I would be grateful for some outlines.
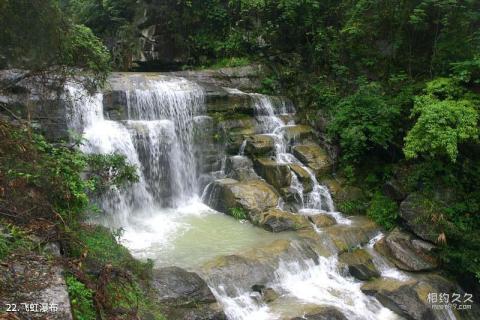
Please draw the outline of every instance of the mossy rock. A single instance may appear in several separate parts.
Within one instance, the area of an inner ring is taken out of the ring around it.
[[[301,229],[309,228],[310,226],[308,219],[304,216],[295,214],[275,208],[263,212],[259,215],[259,220],[254,222],[261,226],[266,230],[273,232],[289,231],[293,231]]]

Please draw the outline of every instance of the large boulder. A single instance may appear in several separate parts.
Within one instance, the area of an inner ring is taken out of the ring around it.
[[[267,158],[256,158],[254,164],[255,169],[257,173],[261,176],[270,184],[274,186],[277,190],[281,190],[282,188],[290,186],[291,182],[291,172],[289,166],[286,164],[281,164],[271,159]]]
[[[402,231],[398,228],[396,228],[388,234],[385,239],[385,243],[388,251],[382,250],[384,254],[386,253],[392,262],[400,269],[408,271],[425,271],[435,269],[438,265],[437,259],[433,256],[432,251],[435,247],[435,246],[428,242],[419,239],[408,233]],[[377,247],[381,246],[380,243]]]
[[[180,306],[192,306],[196,304],[207,303],[213,303],[217,301],[206,283],[195,273],[187,271],[177,267],[166,267],[153,271],[153,276],[152,285],[156,292],[156,299],[162,303]]]
[[[292,147],[293,153],[299,160],[310,168],[316,173],[317,177],[320,177],[328,173],[332,170],[332,164],[330,159],[326,151],[316,144],[312,143],[308,143],[310,144],[299,145]]]
[[[274,151],[274,139],[271,135],[263,134],[259,134],[255,135],[248,136],[245,149],[245,153],[254,156],[262,156],[272,154]]]
[[[336,222],[335,218],[330,215],[323,213],[319,213],[317,214],[309,215],[308,217],[311,222],[318,228],[328,227],[336,224]]]
[[[431,216],[432,212],[429,206],[430,200],[420,194],[412,193],[405,200],[401,202],[400,207],[399,214],[402,219],[410,230],[422,239],[435,243],[437,240],[440,232],[436,228]]]
[[[264,228],[264,229],[272,232],[291,231],[307,228],[311,227],[310,226],[308,219],[304,216],[281,210],[277,208],[273,208],[269,210],[264,212],[259,215],[259,221],[253,221]]]
[[[152,287],[155,291],[155,299],[163,306],[162,310],[171,318],[178,319],[216,320],[226,319],[225,315],[216,301],[215,297],[205,281],[200,278],[196,273],[190,272],[177,267],[167,267],[153,271]]]
[[[339,260],[342,264],[346,265],[350,274],[354,277],[360,280],[364,281],[381,276],[373,263],[372,258],[366,250],[362,249],[357,249],[352,251],[343,253],[339,256]]]
[[[413,320],[421,320],[428,319],[437,320],[452,319],[451,313],[457,319],[479,319],[478,306],[473,304],[471,310],[458,310],[452,309],[450,313],[445,309],[452,307],[448,303],[432,300],[431,295],[438,295],[443,294],[452,297],[453,292],[463,296],[463,290],[450,281],[438,275],[432,274],[423,275],[411,280],[403,281],[387,278],[382,278],[374,280],[363,285],[361,289],[364,293],[375,297],[387,308],[398,314],[406,319]],[[439,306],[439,309],[433,306]]]
[[[235,208],[241,208],[246,212],[250,220],[254,221],[258,221],[258,216],[269,209],[277,206],[280,198],[274,188],[262,180],[251,180],[239,182],[233,179],[221,179],[215,181],[210,185],[206,201],[213,209],[227,214],[231,214],[231,210]]]

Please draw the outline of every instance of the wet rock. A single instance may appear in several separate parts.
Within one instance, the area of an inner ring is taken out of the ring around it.
[[[284,123],[288,125],[288,124],[292,122],[292,123],[295,122],[295,114],[293,113],[289,113],[287,114],[282,114],[278,115],[278,119],[279,117]]]
[[[257,284],[252,286],[251,290],[260,294],[262,298],[262,300],[268,303],[273,301],[277,299],[279,296],[279,295],[274,289],[265,287],[264,285],[259,285]]]
[[[161,304],[166,315],[173,319],[203,319],[207,320],[222,319],[226,319],[224,314],[207,284],[195,273],[187,271],[177,267],[167,267],[153,271],[152,286],[156,293],[155,299]]]
[[[407,319],[422,320],[427,319],[442,320],[452,318],[445,309],[432,309],[433,304],[445,306],[445,303],[438,302],[436,303],[428,300],[428,296],[432,293],[438,295],[442,293],[451,296],[454,292],[463,295],[463,290],[454,283],[436,274],[428,274],[419,276],[407,281],[402,281],[386,278],[382,278],[374,280],[363,285],[361,289],[364,293],[375,297],[387,308]],[[478,306],[473,305],[471,310],[451,310],[456,319],[476,319],[480,316]]]
[[[341,179],[325,179],[321,180],[321,184],[327,186],[336,205],[336,207],[342,209],[345,204],[352,203],[362,203],[364,198],[363,192],[361,188],[344,184],[346,183]],[[354,215],[363,214],[364,208],[361,206],[356,206],[352,209],[350,209],[349,214],[356,214]]]
[[[156,270],[154,270],[152,284],[157,293],[157,300],[163,303],[186,306],[187,305],[193,305],[201,303],[210,303],[217,302],[213,294],[205,282],[195,273],[186,271],[177,267],[167,267]]]
[[[310,126],[304,125],[288,125],[283,128],[283,133],[285,138],[289,141],[296,142],[303,141],[312,137],[312,129]]]
[[[256,172],[266,180],[270,184],[274,186],[277,190],[281,190],[282,188],[290,186],[291,182],[291,174],[289,166],[286,164],[280,164],[275,161],[268,158],[256,158],[254,165]]]
[[[27,256],[16,256],[11,259],[4,259],[0,265],[0,304],[2,308],[8,304],[16,304],[19,311],[16,315],[22,318],[29,319],[44,319],[48,315],[48,319],[57,320],[68,320],[72,319],[72,315],[69,297],[64,277],[64,271],[62,267],[49,260],[45,257],[34,254],[30,254]],[[37,312],[32,311],[26,312],[21,303],[36,304],[39,306]],[[57,308],[57,312],[40,312],[40,308],[43,303]]]
[[[312,143],[308,144],[293,146],[293,154],[303,163],[313,170],[318,178],[330,172],[332,168],[332,164],[326,151],[316,144]]]
[[[279,196],[273,187],[262,180],[251,180],[239,182],[233,179],[221,179],[213,182],[209,191],[207,202],[210,206],[216,210],[227,214],[231,214],[231,209],[236,208],[242,208],[247,213],[250,220],[254,221],[258,221],[258,216],[263,212],[278,205]]]
[[[320,228],[332,226],[332,225],[336,224],[336,222],[335,218],[327,214],[314,214],[316,215],[311,215],[308,217],[311,222],[317,227]]]
[[[237,288],[242,288],[249,291],[255,285],[264,285],[271,282],[275,276],[275,271],[279,266],[280,261],[295,261],[302,263],[307,260],[312,260],[318,263],[318,255],[310,246],[306,241],[277,240],[268,244],[250,250],[240,254],[217,257],[203,266],[202,271],[209,280],[209,282],[218,285],[223,285],[227,294],[233,295],[237,295]]]
[[[360,280],[365,281],[373,278],[381,276],[378,271],[375,267],[373,263],[372,259],[368,252],[363,249],[357,249],[349,252],[342,253],[339,257],[339,261],[347,266],[349,273],[354,277]]]
[[[227,158],[225,165],[225,174],[229,177],[241,181],[256,179],[259,179],[259,177],[256,173],[253,168],[253,163],[248,157],[242,156],[231,156]]]
[[[314,312],[306,314],[301,317],[297,317],[290,319],[293,320],[347,320],[346,316],[340,311],[334,307],[328,306],[323,306],[314,311]]]
[[[430,209],[428,206],[429,200],[421,195],[414,193],[408,196],[400,205],[399,215],[411,231],[421,238],[428,241],[435,243],[440,232],[435,228],[435,224],[431,222]]]
[[[339,224],[323,229],[323,234],[331,241],[340,253],[349,250],[366,243],[379,231],[379,227],[374,222],[363,216],[357,216],[349,218],[353,223],[349,225]]]
[[[188,79],[202,83],[203,86],[210,86],[232,88],[236,88],[248,92],[254,92],[261,88],[261,77],[263,73],[263,68],[261,65],[254,64],[246,66],[212,69],[189,71],[168,72],[168,74],[176,76],[184,77]]]
[[[254,221],[254,223],[257,223],[265,229],[272,232],[291,231],[302,229],[311,227],[305,216],[298,215],[285,211],[275,208],[269,210],[260,214],[258,222]]]
[[[250,155],[255,156],[267,155],[273,153],[274,149],[274,140],[272,136],[264,134],[259,134],[255,135],[248,136],[247,143],[245,148],[245,152]]]
[[[279,297],[279,295],[274,289],[270,288],[266,288],[262,293],[263,300],[267,303],[271,302],[275,300]]]
[[[408,319],[435,319],[433,312],[428,305],[425,305],[420,298],[414,287],[419,283],[414,280],[403,282],[397,280],[385,278],[386,279],[378,279],[363,285],[361,289],[365,294],[374,296],[376,298],[387,308],[400,315]]]
[[[305,193],[311,192],[313,189],[313,183],[309,173],[301,166],[297,164],[289,164],[290,169],[292,170],[294,174],[295,174],[302,185]]]
[[[408,271],[423,271],[435,269],[438,265],[437,259],[432,254],[432,250],[436,247],[430,243],[417,239],[412,235],[402,231],[398,228],[396,228],[391,232],[389,233],[385,239],[385,243],[392,260],[398,268]]]

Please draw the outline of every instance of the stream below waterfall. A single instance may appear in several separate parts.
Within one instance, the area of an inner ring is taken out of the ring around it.
[[[233,275],[230,280],[208,273],[203,265],[217,258],[263,248],[274,241],[288,240],[294,244],[301,242],[296,232],[271,233],[244,221],[240,221],[210,208],[202,202],[201,195],[208,182],[224,175],[223,168],[210,174],[206,182],[201,182],[197,155],[203,146],[195,138],[195,120],[205,116],[205,90],[198,84],[182,78],[158,75],[125,74],[123,81],[127,83],[124,96],[127,107],[122,119],[110,119],[104,116],[104,97],[100,93],[89,98],[74,85],[68,87],[67,94],[73,102],[69,121],[71,129],[82,134],[85,141],[81,150],[90,153],[120,153],[138,168],[139,181],[127,189],[112,189],[97,201],[106,214],[94,222],[113,228],[123,228],[122,243],[129,248],[134,256],[141,259],[152,259],[156,267],[175,265],[199,273],[208,283],[229,319],[242,320],[259,319],[288,319],[305,314],[319,306],[334,306],[349,319],[400,319],[397,315],[385,308],[375,298],[364,295],[360,289],[362,283],[342,271],[338,264],[336,254],[322,255],[313,260],[301,245],[290,247],[288,256],[283,256],[273,264],[265,267],[270,280],[265,285],[272,288],[279,294],[279,298],[268,304],[262,301],[247,287]],[[297,213],[308,216],[311,212],[324,212],[334,217],[338,224],[349,225],[352,221],[336,211],[328,189],[317,181],[315,174],[290,152],[290,142],[285,137],[285,129],[294,124],[293,120],[285,122],[280,116],[294,114],[293,106],[275,101],[264,95],[249,94],[255,104],[256,133],[273,136],[275,143],[275,161],[282,164],[296,164],[308,173],[313,184],[312,191],[306,192],[296,178],[292,178],[291,188],[297,195]],[[380,259],[384,276],[403,277]],[[236,90],[228,89],[231,94],[247,94]],[[244,143],[238,154],[244,154]],[[285,205],[280,200],[279,209]],[[217,153],[223,158],[223,150]]]

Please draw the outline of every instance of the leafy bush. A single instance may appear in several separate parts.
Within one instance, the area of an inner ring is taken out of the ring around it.
[[[81,226],[71,235],[78,241],[70,249],[70,254],[75,257],[79,257],[85,254],[89,261],[98,264],[111,264],[112,266],[124,269],[128,269],[141,278],[147,279],[152,265],[152,261],[142,262],[134,259],[126,247],[121,245],[116,238],[117,232],[111,232],[108,228],[97,225],[95,226]]]
[[[388,105],[385,98],[377,84],[372,83],[361,85],[354,94],[343,99],[337,104],[330,124],[328,129],[331,136],[338,139],[342,150],[342,159],[346,162],[360,162],[375,149],[386,149],[393,138],[395,133],[395,121],[399,114],[399,110],[393,106]]]
[[[444,78],[439,78],[428,83],[424,95],[416,96],[412,117],[419,116],[414,125],[405,138],[404,152],[407,159],[417,158],[420,154],[431,158],[439,156],[445,155],[453,162],[457,161],[459,144],[469,141],[474,141],[478,139],[479,130],[478,127],[479,113],[473,101],[464,97],[462,88],[457,85],[453,80]]]
[[[385,196],[379,192],[376,192],[373,197],[370,204],[369,208],[367,210],[367,216],[374,220],[374,221],[388,230],[392,229],[397,225],[398,211],[398,206],[396,202]]]
[[[86,155],[76,150],[59,145],[55,146],[49,143],[40,135],[35,133],[29,127],[19,127],[0,121],[0,139],[2,143],[0,147],[0,187],[6,191],[0,195],[0,209],[28,222],[30,217],[39,218],[45,218],[51,221],[60,221],[68,228],[83,218],[90,205],[88,194],[93,192],[100,191],[112,184],[122,185],[136,179],[135,168],[128,164],[123,157],[117,155],[97,156]],[[82,175],[87,174],[87,179]]]
[[[73,316],[75,320],[96,320],[96,314],[95,309],[93,303],[93,292],[87,288],[86,288],[84,284],[79,281],[72,275],[68,275],[66,278],[67,289],[70,297],[70,301],[72,306]]]

